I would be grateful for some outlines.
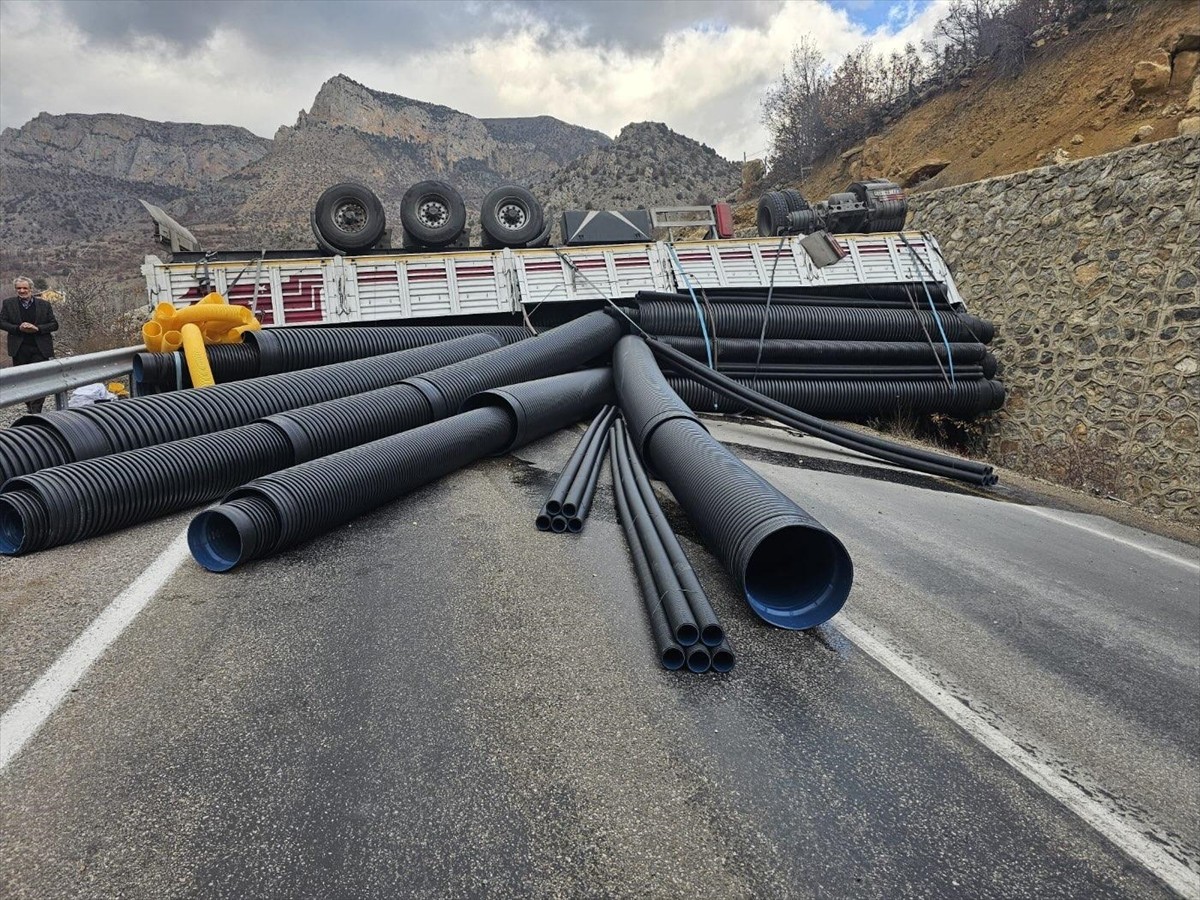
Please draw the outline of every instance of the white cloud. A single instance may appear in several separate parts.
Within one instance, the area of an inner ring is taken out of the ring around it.
[[[763,154],[768,140],[759,122],[762,91],[783,72],[792,46],[806,33],[814,36],[832,63],[868,38],[884,53],[929,34],[949,0],[939,0],[922,8],[904,5],[894,21],[868,34],[845,13],[817,0],[790,0],[755,17],[716,23],[709,3],[705,17],[667,31],[651,52],[615,41],[588,45],[584,30],[563,34],[532,9],[517,9],[506,21],[507,35],[483,28],[472,38],[426,50],[397,46],[396,53],[323,51],[320,41],[280,52],[230,20],[216,26],[195,45],[185,48],[162,37],[132,36],[120,41],[93,40],[55,3],[6,0],[0,18],[0,125],[18,126],[39,112],[119,112],[156,120],[236,124],[268,137],[310,104],[321,83],[339,71],[375,89],[450,106],[480,117],[547,115],[612,134],[631,121],[656,120],[709,145],[730,159]],[[287,15],[305,16],[306,4],[292,4]]]

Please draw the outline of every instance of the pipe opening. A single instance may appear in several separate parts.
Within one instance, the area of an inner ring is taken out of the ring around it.
[[[535,519],[535,526],[540,531],[551,531],[551,516],[544,512],[543,513],[539,513]]]
[[[561,505],[560,511],[562,515],[568,518],[575,516],[577,512],[576,505],[572,502],[568,501],[564,501]]]
[[[554,533],[564,533],[567,529],[567,519],[560,515],[554,515],[551,519],[551,528]]]
[[[677,642],[684,647],[690,647],[698,642],[699,638],[699,630],[695,624],[686,622],[680,624],[675,630],[674,635]]]
[[[661,656],[661,663],[663,667],[669,670],[674,671],[681,669],[685,663],[685,656],[682,650],[676,646],[669,646],[662,651]]]
[[[747,602],[758,615],[771,624],[788,629],[811,628],[828,620],[841,609],[850,590],[853,574],[852,562],[842,544],[829,532],[800,525],[790,525],[772,532],[757,545],[746,564],[743,580]]]
[[[721,673],[729,672],[734,667],[735,659],[735,655],[730,651],[722,648],[718,648],[712,653],[711,660],[711,666],[714,671]]]
[[[703,627],[700,636],[701,642],[707,646],[712,647],[719,645],[724,638],[724,634],[723,627],[718,623],[711,623]]]
[[[711,665],[711,657],[707,650],[700,646],[696,646],[689,649],[687,653],[687,666],[688,670],[694,673],[702,673],[708,671]]]
[[[18,508],[8,502],[8,497],[0,498],[0,553],[7,555],[14,555],[20,552],[25,539],[26,523]]]
[[[572,516],[567,519],[567,528],[570,533],[578,533],[582,531],[583,525],[583,520],[576,516]]]
[[[546,511],[549,515],[554,516],[561,513],[561,503],[557,500],[552,498],[546,501],[545,508]]]
[[[228,571],[241,561],[244,550],[243,539],[239,529],[227,515],[217,510],[210,510],[201,513],[193,520],[188,530],[188,542],[192,553],[197,562],[209,571],[220,572]]]

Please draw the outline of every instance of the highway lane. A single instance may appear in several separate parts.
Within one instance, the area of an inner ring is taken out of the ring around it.
[[[732,636],[740,661],[730,676],[691,676],[657,670],[608,491],[602,494],[582,538],[537,534],[531,518],[572,443],[563,433],[505,459],[483,462],[315,542],[219,577],[184,562],[0,777],[0,892],[16,897],[654,896],[937,897],[1168,897],[1163,885],[1051,797],[973,740],[830,624],[805,635],[771,630],[752,616],[672,504],[666,504]],[[1146,825],[1185,857],[1197,846],[1196,774],[1195,575],[1145,562],[1138,549],[970,492],[932,488],[932,480],[886,480],[835,450],[770,429],[722,424],[713,431],[843,537],[858,570],[845,618],[893,646],[1080,783],[1109,792],[1115,812]],[[14,658],[0,672],[6,709],[118,590],[184,526],[186,515],[73,547],[0,563],[0,575],[25,591],[5,606],[1,642]],[[1081,523],[1185,559],[1194,549],[1091,520]]]

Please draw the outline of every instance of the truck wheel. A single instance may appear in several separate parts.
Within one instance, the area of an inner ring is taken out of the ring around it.
[[[506,184],[498,187],[487,194],[481,207],[480,222],[483,230],[501,245],[511,247],[523,245],[538,236],[543,226],[543,212],[541,206],[528,189],[515,184]]]
[[[312,220],[313,230],[318,240],[340,251],[351,251],[369,249],[379,241],[386,227],[384,212],[381,202],[373,192],[364,186],[353,183],[340,183],[329,188],[321,194],[315,207]]]
[[[401,202],[401,221],[405,231],[420,244],[430,247],[439,247],[452,243],[466,227],[466,213],[464,201],[459,193],[447,183],[435,180],[427,180],[415,184],[407,190]]]
[[[552,223],[546,222],[538,235],[524,245],[527,248],[541,248],[549,245],[552,227]]]
[[[803,196],[799,190],[789,188],[779,192],[784,197],[788,212],[801,211],[811,209],[809,202]]]
[[[772,237],[777,236],[786,230],[788,209],[786,200],[781,192],[768,192],[761,197],[757,211],[756,222],[759,236]]]

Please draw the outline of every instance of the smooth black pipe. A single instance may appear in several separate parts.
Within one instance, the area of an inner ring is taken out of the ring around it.
[[[940,342],[914,341],[910,342],[890,341],[771,339],[760,342],[757,338],[718,337],[712,340],[712,349],[719,363],[784,363],[808,365],[852,365],[861,366],[934,364],[935,359],[947,364],[947,350]],[[996,359],[983,344],[958,342],[950,345],[950,356],[957,366],[981,365],[989,378],[996,372]],[[659,339],[694,359],[707,360],[707,348],[702,337],[662,335]]]
[[[575,475],[561,505],[561,513],[569,519],[577,516],[580,504],[593,470],[597,465],[605,448],[604,442],[616,413],[615,407],[611,407],[603,417],[599,427],[593,434]]]
[[[633,488],[638,491],[656,534],[668,557],[686,599],[700,630],[700,639],[703,644],[712,647],[719,645],[725,637],[723,628],[693,568],[661,508],[646,473],[622,423],[618,421],[615,426],[615,440],[621,443],[624,461],[631,477]]]
[[[620,406],[639,454],[653,465],[695,525],[705,544],[718,556],[737,583],[750,607],[764,620],[783,628],[800,629],[816,626],[834,616],[845,603],[853,581],[853,565],[842,543],[803,509],[754,472],[710,436],[699,421],[667,385],[648,346],[640,337],[624,337],[614,350],[614,375]]]
[[[604,462],[607,457],[612,432],[610,428],[604,436],[599,456],[596,463],[593,467],[582,495],[576,514],[568,519],[568,530],[575,533],[580,532],[591,508]]]
[[[598,429],[608,410],[604,409],[594,418],[577,443],[555,483],[545,504],[545,511],[552,516],[559,515],[562,510],[562,505],[578,471],[594,434]]]
[[[651,632],[661,665],[665,668],[673,671],[682,668],[686,662],[684,651],[675,640],[671,632],[650,567],[627,504],[624,487],[619,480],[616,459],[617,448],[615,442],[610,445],[610,465],[613,475],[614,500],[620,522],[625,533],[636,578],[640,588]]]

